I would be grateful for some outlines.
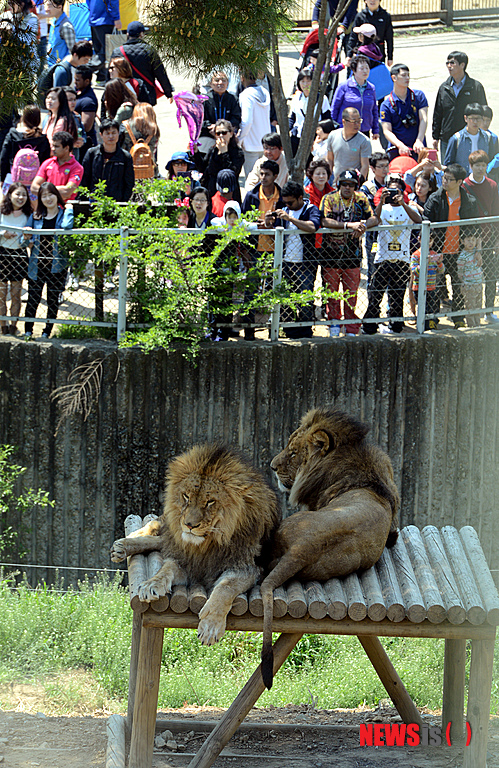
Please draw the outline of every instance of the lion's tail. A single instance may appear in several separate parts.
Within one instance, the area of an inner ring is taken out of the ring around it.
[[[273,678],[274,656],[273,652],[272,641],[273,597],[273,591],[298,573],[303,565],[303,563],[297,561],[291,553],[287,552],[281,559],[276,566],[264,580],[261,586],[261,593],[263,605],[263,640],[261,656],[261,666],[263,682],[268,689],[272,688]]]
[[[273,682],[273,672],[274,658],[272,642],[273,595],[273,585],[269,583],[269,577],[267,577],[261,585],[261,591],[263,606],[263,641],[261,655],[261,669],[263,682],[267,689],[271,689]]]

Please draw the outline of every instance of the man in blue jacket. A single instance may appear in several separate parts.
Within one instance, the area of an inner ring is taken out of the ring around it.
[[[106,34],[111,34],[114,28],[121,30],[122,27],[120,19],[119,0],[86,0],[89,11],[89,20],[93,45],[95,56],[99,59],[101,66],[97,75],[97,82],[104,82],[108,79],[105,67],[105,38]]]
[[[282,271],[282,276],[292,287],[294,292],[313,291],[317,267],[315,243],[315,232],[321,227],[321,213],[317,207],[304,198],[304,187],[296,182],[290,181],[285,184],[281,192],[283,208],[266,213],[265,222],[267,227],[283,226],[287,230],[297,233],[285,235]],[[313,327],[309,326],[286,327],[284,331],[287,338],[310,338],[313,334]],[[314,322],[314,304],[311,300],[298,310],[296,322]],[[284,307],[281,311],[281,320],[286,323],[295,320],[294,311]],[[298,234],[297,230],[307,234]]]
[[[469,174],[470,168],[468,157],[471,153],[480,150],[485,151],[490,159],[491,156],[490,151],[491,137],[484,131],[481,128],[483,117],[483,110],[481,105],[476,103],[466,105],[464,112],[465,127],[453,135],[447,144],[444,161],[444,165],[447,166],[453,163],[459,163]]]

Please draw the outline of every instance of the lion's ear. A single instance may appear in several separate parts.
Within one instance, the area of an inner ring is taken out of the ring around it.
[[[310,440],[312,448],[314,453],[320,453],[325,456],[333,446],[333,440],[329,434],[325,431],[320,429],[312,433]]]

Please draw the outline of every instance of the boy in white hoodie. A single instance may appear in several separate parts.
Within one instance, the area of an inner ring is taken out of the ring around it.
[[[239,142],[244,152],[244,171],[246,177],[250,173],[255,163],[261,155],[262,138],[265,134],[270,133],[270,92],[262,86],[257,84],[256,79],[253,74],[247,73],[240,77],[244,88],[239,97],[239,102],[241,109],[241,121],[239,135]]]

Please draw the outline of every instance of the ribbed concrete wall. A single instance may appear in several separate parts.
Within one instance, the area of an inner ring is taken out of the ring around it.
[[[280,450],[306,409],[330,402],[372,424],[371,439],[390,452],[402,498],[402,524],[473,525],[478,531],[491,568],[499,569],[499,540],[498,531],[499,477],[497,470],[499,426],[499,333],[486,329],[477,332],[428,335],[424,337],[318,340],[311,343],[217,343],[202,348],[196,368],[176,351],[159,351],[146,355],[135,349],[117,351],[113,344],[27,343],[13,339],[0,339],[0,442],[18,446],[17,461],[27,467],[23,483],[48,490],[56,502],[53,511],[37,511],[29,521],[8,521],[20,530],[31,563],[108,568],[110,542],[122,534],[124,518],[131,513],[159,512],[164,472],[169,459],[195,442],[218,438],[240,446],[259,467],[267,467],[273,455]],[[56,438],[54,434],[58,414],[49,394],[65,382],[72,368],[91,359],[106,356],[100,400],[85,423],[78,415],[65,422]]]

